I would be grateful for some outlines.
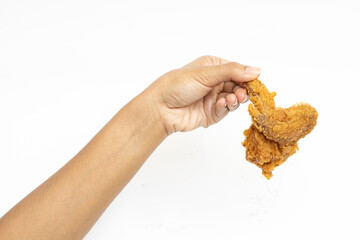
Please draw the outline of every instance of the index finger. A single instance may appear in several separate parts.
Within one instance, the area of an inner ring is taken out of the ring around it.
[[[236,62],[229,62],[229,63],[212,66],[206,66],[196,70],[200,76],[196,79],[205,86],[212,87],[223,82],[227,82],[232,81],[238,83],[251,81],[255,79],[260,75],[261,69],[259,68],[248,66],[243,65]]]

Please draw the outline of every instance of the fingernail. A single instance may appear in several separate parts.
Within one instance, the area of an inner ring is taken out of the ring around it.
[[[238,103],[237,100],[233,105],[233,107],[236,107]]]
[[[245,103],[249,101],[249,95],[247,95],[247,96],[242,102],[242,104]]]
[[[261,69],[256,67],[247,66],[245,69],[245,72],[248,74],[255,75],[259,75],[261,73]]]

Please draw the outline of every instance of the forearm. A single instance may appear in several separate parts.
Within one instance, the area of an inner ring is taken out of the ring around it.
[[[134,175],[148,157],[154,150],[166,137],[166,132],[162,126],[160,119],[153,108],[152,97],[145,91],[129,103],[114,116],[106,125],[75,157],[56,173],[19,203],[0,220],[0,239],[81,239],[89,230],[107,207]]]

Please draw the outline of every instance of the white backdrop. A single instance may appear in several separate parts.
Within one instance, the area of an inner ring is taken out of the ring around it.
[[[214,127],[171,135],[153,154],[134,178],[107,210],[85,239],[264,239],[359,239],[359,166],[359,104],[360,9],[358,1],[224,1],[84,1],[12,1],[1,0],[0,6],[0,215],[2,215],[74,156],[118,110],[159,76],[172,69],[180,67],[199,56],[209,54],[263,68],[261,79],[269,89],[277,91],[276,104],[286,107],[300,101],[311,103],[319,112],[318,125],[312,133],[299,143],[300,151],[274,171],[274,176],[269,182],[261,174],[261,170],[246,161],[242,133],[250,124],[246,103]]]

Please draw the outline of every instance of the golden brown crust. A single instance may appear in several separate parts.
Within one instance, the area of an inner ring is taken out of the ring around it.
[[[272,170],[284,162],[298,150],[297,141],[305,136],[312,131],[316,124],[318,115],[317,111],[310,105],[305,103],[296,104],[286,109],[275,106],[274,98],[276,94],[275,92],[270,93],[263,83],[259,80],[255,80],[244,84],[250,96],[250,101],[253,103],[249,105],[249,112],[253,123],[250,128],[244,131],[246,139],[242,144],[246,149],[246,159],[255,164],[263,170],[263,175],[269,179],[272,175]]]

